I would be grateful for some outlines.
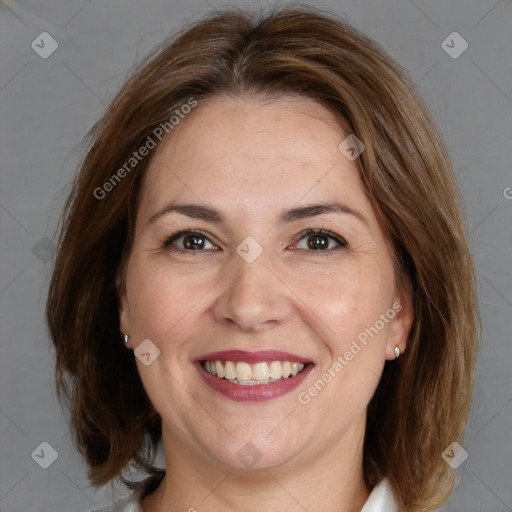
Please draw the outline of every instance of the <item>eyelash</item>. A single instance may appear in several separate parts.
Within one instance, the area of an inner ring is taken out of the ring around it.
[[[323,256],[331,255],[331,254],[348,246],[347,242],[340,236],[332,232],[322,229],[307,229],[296,236],[294,239],[296,243],[309,236],[314,235],[320,235],[325,236],[338,243],[340,247],[323,250],[310,250],[304,249],[308,252]],[[197,250],[181,249],[172,245],[173,242],[178,239],[188,235],[201,235],[211,243],[213,244],[206,234],[199,230],[191,229],[180,231],[168,237],[164,242],[162,247],[165,249],[181,253],[203,252],[210,249],[201,249]]]

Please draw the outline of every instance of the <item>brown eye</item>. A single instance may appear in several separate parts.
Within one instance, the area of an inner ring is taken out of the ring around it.
[[[344,248],[347,244],[345,240],[336,234],[322,230],[308,230],[299,235],[301,242],[295,246],[300,249],[323,252],[330,252],[339,248]],[[303,239],[305,243],[302,242]]]
[[[315,250],[321,250],[328,249],[329,243],[329,238],[324,235],[310,235],[307,239],[309,248]]]
[[[211,249],[205,246],[209,243],[214,250],[216,248],[203,233],[196,231],[183,231],[169,237],[164,243],[164,247],[168,248],[171,246],[175,246],[178,250],[189,251],[197,251],[205,249]]]

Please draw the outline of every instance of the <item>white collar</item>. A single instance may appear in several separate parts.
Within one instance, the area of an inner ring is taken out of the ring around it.
[[[398,508],[396,504],[391,486],[387,479],[383,479],[372,491],[361,512],[398,512]],[[97,512],[141,512],[139,500],[142,493],[142,488],[139,491],[133,492],[129,495],[117,501],[113,505],[94,511]]]
[[[374,488],[362,509],[361,512],[398,512],[398,509],[391,486],[388,480],[385,478]]]

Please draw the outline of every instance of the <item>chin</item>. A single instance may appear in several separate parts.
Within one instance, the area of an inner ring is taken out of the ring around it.
[[[213,458],[217,460],[220,465],[224,466],[231,471],[239,473],[253,473],[258,470],[269,470],[287,464],[300,454],[302,444],[295,438],[289,435],[283,435],[284,439],[280,436],[272,434],[268,435],[271,429],[266,428],[264,434],[259,435],[255,433],[253,436],[238,436],[228,439],[223,449],[219,450],[217,445],[212,452]]]

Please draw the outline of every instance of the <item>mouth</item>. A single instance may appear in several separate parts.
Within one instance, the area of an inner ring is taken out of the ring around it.
[[[234,384],[241,385],[260,385],[277,382],[280,380],[296,376],[303,371],[306,365],[302,363],[287,361],[274,361],[260,362],[252,364],[242,361],[231,361],[210,360],[201,362],[204,369],[212,375],[220,379],[224,379]]]
[[[225,351],[204,355],[194,361],[204,381],[215,391],[234,401],[264,401],[273,399],[286,393],[297,387],[314,367],[314,363],[296,355],[278,351],[265,351],[253,353],[242,351]]]

